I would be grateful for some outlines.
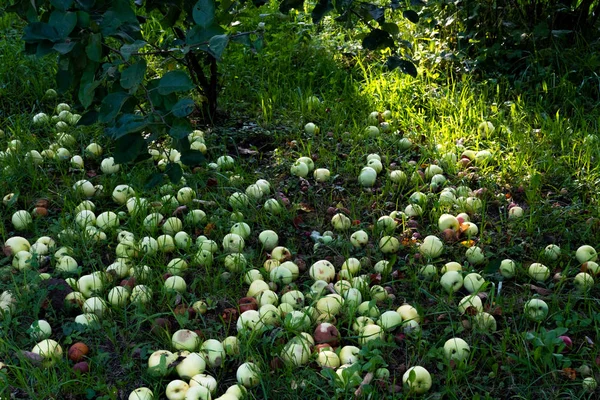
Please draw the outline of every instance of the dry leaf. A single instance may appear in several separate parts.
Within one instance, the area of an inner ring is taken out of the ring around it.
[[[543,296],[547,296],[551,294],[552,292],[551,290],[543,288],[530,284],[524,284],[523,286],[527,287],[534,291],[538,294]]]

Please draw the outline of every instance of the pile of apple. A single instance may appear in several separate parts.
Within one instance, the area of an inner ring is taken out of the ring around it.
[[[161,186],[159,202],[139,195],[133,187],[122,183],[113,188],[111,197],[118,210],[98,209],[92,200],[105,195],[104,188],[82,178],[72,186],[73,194],[84,199],[71,211],[72,226],[61,231],[55,239],[44,235],[33,242],[16,235],[4,242],[12,257],[12,266],[17,270],[34,270],[45,256],[50,258],[54,273],[39,274],[43,280],[61,276],[73,290],[64,300],[81,311],[73,321],[86,326],[96,325],[114,309],[151,302],[159,291],[188,296],[187,271],[219,264],[224,273],[240,276],[248,289],[239,302],[235,336],[202,340],[196,331],[181,328],[171,335],[171,349],[156,349],[148,360],[148,373],[157,379],[172,379],[166,386],[167,399],[212,399],[219,384],[210,373],[227,362],[238,362],[241,347],[252,339],[274,329],[283,329],[290,339],[281,344],[280,361],[294,367],[309,366],[313,360],[319,368],[334,368],[340,386],[359,388],[374,379],[389,380],[390,371],[382,367],[359,375],[367,361],[361,358],[361,348],[392,340],[397,335],[419,335],[423,318],[411,303],[390,306],[395,296],[370,275],[388,277],[394,273],[393,257],[401,252],[406,233],[418,225],[433,200],[445,211],[437,215],[438,231],[423,238],[414,234],[408,242],[417,247],[418,273],[425,279],[439,279],[440,290],[451,296],[465,288],[455,311],[460,316],[468,313],[475,329],[492,332],[498,329],[494,316],[484,311],[482,292],[494,286],[478,269],[487,261],[485,251],[475,241],[480,231],[472,216],[484,212],[484,202],[467,186],[451,187],[445,171],[475,163],[486,165],[494,158],[489,150],[475,152],[465,149],[458,161],[455,153],[444,153],[438,162],[408,174],[400,169],[389,170],[389,180],[396,185],[423,182],[423,189],[412,192],[405,207],[378,218],[369,234],[364,228],[351,232],[354,223],[342,210],[331,217],[332,232],[324,233],[319,244],[326,245],[334,240],[347,240],[357,252],[372,244],[378,260],[373,264],[348,256],[339,266],[324,258],[313,262],[305,274],[273,229],[253,232],[242,211],[250,209],[276,216],[284,211],[287,202],[273,195],[271,184],[262,178],[227,197],[232,210],[230,231],[221,238],[195,237],[189,232],[206,223],[211,216],[201,209],[201,196],[183,180],[177,185]],[[93,270],[65,243],[82,240],[116,244],[113,261],[103,270]],[[52,333],[42,319],[32,326],[32,337],[39,341],[32,350],[42,367],[50,367],[64,355],[60,344],[50,338]],[[260,382],[261,368],[255,360],[246,360],[237,366],[236,382],[217,398],[224,400],[239,399]],[[583,268],[573,279],[573,286],[582,291],[590,290],[599,271],[595,248],[584,244],[574,255]],[[426,393],[433,384],[430,373],[423,366],[411,366],[401,378],[408,392]],[[62,103],[56,108],[57,145],[72,145],[76,140],[65,131],[79,119]],[[471,357],[471,346],[459,336],[446,339],[442,350],[448,361],[467,363]],[[326,183],[331,172],[324,168],[316,169],[311,157],[299,157],[290,168],[291,174],[304,179],[312,171],[316,182]],[[357,179],[362,187],[373,187],[384,169],[382,156],[370,154]],[[550,309],[542,299],[532,297],[525,305],[525,315],[535,322],[544,321]],[[180,162],[181,155],[174,149],[156,147],[149,151],[161,170],[170,162]],[[389,129],[390,112],[371,114],[366,131],[371,137]],[[236,160],[224,154],[207,167],[229,173],[231,182],[244,181],[232,173]],[[527,279],[544,282],[550,278],[550,268],[536,261],[526,268]],[[254,238],[268,257],[261,268],[254,268],[246,247]],[[32,214],[20,209],[12,215],[11,222],[18,232],[31,228]],[[17,299],[12,291],[0,293],[0,317],[15,311]],[[164,271],[154,271],[142,261],[161,253],[170,255]],[[500,264],[499,272],[506,280],[519,275],[516,261],[507,259]],[[204,132],[193,131],[188,137],[191,147],[205,153]],[[548,245],[541,261],[553,262],[562,254],[559,246]],[[465,249],[464,259],[450,261],[442,257],[448,248]],[[103,173],[116,173],[120,168],[111,157],[100,162]],[[130,393],[130,399],[146,399],[154,396],[149,388],[139,388]],[[524,210],[515,204],[506,212],[509,219],[522,217]],[[191,308],[201,315],[207,312],[206,302],[196,299]],[[352,317],[348,337],[343,337],[339,320]],[[101,157],[102,147],[92,142],[85,151],[92,156]],[[2,157],[21,151],[21,144],[14,140]],[[61,159],[70,151],[50,148],[40,158],[49,157],[53,151]],[[486,123],[478,128],[481,135],[493,134],[493,125]],[[295,283],[300,279],[310,279],[309,290],[301,291]],[[398,141],[401,151],[414,146],[408,137]],[[83,169],[83,158],[70,157],[73,168]],[[54,120],[38,113],[33,122],[44,124]],[[307,134],[318,134],[318,127],[310,123],[304,127]],[[163,276],[162,286],[153,285],[155,275]],[[5,204],[10,205],[14,196],[6,195]],[[141,221],[140,225],[128,224],[130,219]],[[29,157],[39,159],[30,150]]]

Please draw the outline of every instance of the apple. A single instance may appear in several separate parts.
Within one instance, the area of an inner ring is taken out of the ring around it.
[[[402,381],[404,385],[408,388],[410,392],[417,394],[422,394],[426,392],[431,388],[432,384],[432,379],[430,373],[424,368],[420,366],[416,366],[408,369],[403,375]]]
[[[513,260],[509,259],[504,259],[500,264],[499,271],[501,275],[505,278],[509,279],[515,276],[516,272],[516,264]]]
[[[172,400],[184,400],[186,393],[189,388],[189,384],[184,381],[180,380],[172,380],[167,386],[165,392],[167,399]]]
[[[292,175],[300,177],[305,178],[308,176],[309,172],[309,168],[307,164],[298,160],[290,167],[290,172]]]
[[[22,271],[32,269],[33,256],[30,252],[22,250],[16,253],[12,261],[12,266],[18,270]]]
[[[400,170],[394,170],[390,172],[389,177],[392,182],[399,185],[404,185],[407,181],[408,179],[406,173]]]
[[[11,222],[16,230],[25,230],[29,228],[33,222],[31,214],[25,210],[19,210],[14,213],[11,218]]]
[[[508,210],[508,215],[509,219],[518,218],[522,217],[524,213],[523,209],[522,208],[518,206],[514,206]]]
[[[450,271],[457,271],[459,272],[463,270],[463,267],[460,263],[453,261],[452,262],[448,262],[442,267],[440,272],[443,274]]]
[[[38,320],[31,324],[29,330],[31,338],[38,341],[42,340],[47,339],[51,336],[52,330],[50,324],[45,320]]]
[[[229,196],[228,202],[233,209],[236,210],[244,208],[249,206],[250,202],[249,197],[244,193],[240,192],[236,192]]]
[[[451,338],[445,342],[443,348],[445,356],[448,360],[454,360],[458,362],[464,362],[469,358],[470,354],[470,347],[466,341],[461,338]]]
[[[598,255],[595,249],[591,246],[587,245],[583,245],[578,248],[576,252],[575,256],[579,263],[584,263],[590,261],[594,261],[594,262],[598,259]]]
[[[33,353],[38,355],[42,357],[42,366],[49,367],[53,365],[62,358],[63,352],[62,347],[55,341],[51,339],[44,339],[35,345],[31,351]]]
[[[465,276],[463,282],[464,287],[466,288],[469,293],[475,293],[479,292],[481,288],[486,282],[484,278],[480,274],[476,273],[470,273]]]
[[[320,130],[318,126],[311,122],[308,122],[304,127],[305,132],[310,135],[317,134],[318,134]]]
[[[301,162],[307,165],[309,172],[312,172],[314,169],[315,168],[314,161],[309,157],[303,156],[305,157],[302,157],[298,158],[297,162]]]
[[[128,400],[152,400],[154,399],[154,395],[152,391],[148,388],[144,387],[140,387],[132,391],[128,397]]]
[[[321,260],[316,262],[310,267],[309,272],[310,277],[314,280],[321,280],[327,282],[331,282],[335,277],[335,267],[329,261],[325,260]]]
[[[167,278],[164,283],[164,286],[167,291],[173,291],[182,294],[186,292],[187,286],[186,282],[185,282],[184,278],[183,278],[179,276],[175,275]]]
[[[529,276],[537,281],[544,281],[548,278],[550,274],[550,270],[544,265],[540,263],[533,263],[528,267],[528,272]]]
[[[485,254],[483,250],[479,247],[477,246],[472,246],[466,250],[465,255],[468,262],[473,265],[477,265],[482,264],[485,260]]]
[[[151,301],[152,299],[153,292],[151,288],[145,285],[137,285],[132,288],[130,298],[132,303],[145,304]]]
[[[584,292],[589,290],[594,284],[594,278],[589,274],[585,272],[580,272],[575,276],[573,281],[574,285],[579,291],[583,291]]]
[[[442,241],[437,237],[432,235],[428,235],[423,241],[418,251],[425,257],[429,259],[433,259],[439,257],[443,253],[444,247]]]
[[[225,351],[225,354],[229,356],[236,356],[240,354],[240,342],[237,336],[228,336],[222,341],[222,345]],[[275,306],[273,308],[276,310]]]
[[[330,350],[323,350],[318,352],[316,361],[319,366],[323,368],[338,368],[341,364],[339,356],[334,352]]]
[[[416,308],[409,304],[406,303],[402,305],[395,311],[401,315],[403,321],[408,321],[413,320],[419,323],[421,322],[421,319]]]
[[[289,341],[284,347],[280,356],[285,363],[297,367],[305,364],[309,362],[310,353],[310,346],[306,343],[291,341]]]
[[[248,310],[239,315],[236,324],[236,328],[239,333],[244,332],[250,332],[255,331],[259,332],[263,330],[264,324],[261,319],[259,311],[255,310]]]
[[[417,204],[410,204],[405,208],[404,213],[409,217],[417,217],[422,215],[423,214],[423,210],[421,206]]]
[[[232,253],[241,253],[245,246],[245,241],[240,235],[231,233],[226,235],[223,239],[223,248],[225,252]]]
[[[92,313],[96,315],[101,319],[107,311],[107,307],[106,303],[102,298],[98,297],[89,297],[84,303],[82,309],[86,313]]]
[[[127,305],[129,299],[130,293],[128,288],[123,286],[114,286],[109,292],[107,296],[108,301],[112,306],[116,307],[121,308]]]
[[[396,311],[387,311],[382,313],[378,319],[377,324],[382,327],[384,331],[389,332],[387,331],[392,331],[402,324],[402,316]]]
[[[330,317],[335,316],[339,313],[342,307],[344,300],[340,295],[336,294],[329,294],[322,298],[317,301],[315,307],[321,314],[325,314],[326,317]]]
[[[373,137],[375,137],[379,135],[380,131],[376,126],[371,125],[371,126],[366,127],[364,132],[365,132],[366,135]]]
[[[358,177],[358,181],[361,186],[364,187],[373,187],[375,183],[377,176],[377,171],[373,168],[370,166],[369,166],[362,168],[362,169]]]
[[[557,260],[560,255],[561,255],[561,251],[560,247],[554,244],[549,244],[551,245],[546,246],[544,250],[544,256],[549,260],[553,261]]]
[[[266,200],[263,206],[264,210],[271,214],[276,215],[280,214],[284,209],[280,202],[277,200],[272,198],[267,200]]]
[[[189,211],[189,212],[185,217],[185,222],[190,225],[195,226],[200,224],[206,221],[206,213],[201,210],[196,209]]]
[[[220,367],[224,362],[226,354],[223,344],[219,340],[213,339],[208,339],[201,344],[200,349],[205,356],[206,364],[211,368]]]
[[[112,193],[112,197],[114,201],[120,205],[124,205],[126,203],[127,199],[136,195],[134,190],[130,186],[123,184],[117,185],[114,189]]]
[[[472,307],[478,312],[483,312],[483,306],[482,301],[480,297],[476,295],[469,295],[462,298],[459,302],[458,306],[458,310],[462,316],[468,309]]]
[[[217,382],[215,378],[207,374],[201,373],[203,374],[198,374],[194,376],[190,379],[190,387],[201,386],[206,387],[211,393],[211,394],[215,392],[217,388]]]
[[[547,317],[548,313],[548,305],[543,300],[535,298],[530,300],[525,304],[524,309],[526,315],[531,319],[535,321],[541,321]]]
[[[173,334],[171,340],[172,345],[174,349],[181,350],[186,350],[192,352],[196,351],[200,344],[200,339],[197,333],[188,329],[180,329]]]
[[[185,394],[184,400],[212,400],[211,394],[209,389],[203,386],[199,385],[188,388]]]
[[[245,192],[248,197],[253,200],[259,201],[265,194],[261,188],[256,184],[251,184],[246,188]],[[307,172],[308,174],[308,170],[306,168]]]
[[[497,329],[497,324],[495,318],[490,314],[486,312],[478,312],[473,318],[474,326],[482,331],[495,332]]]
[[[89,275],[84,275],[79,278],[77,282],[77,287],[79,291],[87,298],[91,297],[93,294],[102,290],[104,286],[104,284],[101,278],[97,276],[92,274],[87,274]]]
[[[96,221],[96,225],[101,231],[106,231],[117,228],[120,224],[119,218],[116,213],[109,211],[103,212],[97,216]]]
[[[13,256],[17,254],[18,252],[23,251],[30,251],[31,246],[28,240],[22,237],[18,236],[13,236],[5,241],[4,246],[8,248]]]
[[[597,382],[594,377],[587,377],[583,379],[582,384],[583,389],[588,392],[593,392],[596,390],[597,386]]]
[[[400,243],[399,241],[396,237],[390,236],[383,236],[379,241],[379,248],[381,252],[385,254],[390,253],[397,253],[400,247]]]
[[[455,216],[448,214],[443,214],[439,217],[438,222],[438,228],[442,231],[446,229],[451,229],[455,231],[459,231],[459,223]]]
[[[317,168],[319,169],[315,169],[313,173],[314,177],[315,180],[320,183],[327,182],[330,178],[330,172],[328,169],[324,168]]]

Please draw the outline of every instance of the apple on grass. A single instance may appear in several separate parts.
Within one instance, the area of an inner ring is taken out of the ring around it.
[[[541,321],[547,317],[548,313],[548,306],[546,302],[540,299],[534,299],[536,298],[530,300],[526,303],[524,307],[525,313],[529,318],[535,321]]]
[[[440,279],[440,283],[446,292],[450,294],[458,291],[463,285],[463,278],[461,274],[457,271],[447,271]]]
[[[461,338],[451,338],[445,342],[443,349],[445,355],[448,360],[454,360],[458,362],[464,362],[469,358],[470,354],[470,347],[466,341]]]
[[[575,256],[579,263],[584,263],[590,261],[594,261],[594,262],[598,259],[598,255],[595,249],[591,246],[587,245],[583,245],[578,248],[576,252]]]
[[[152,400],[154,399],[154,395],[152,391],[148,388],[146,387],[141,387],[132,391],[128,397],[128,400]]]
[[[515,276],[516,272],[516,264],[513,260],[509,259],[504,259],[500,264],[499,271],[502,276],[507,279],[509,279]]]
[[[185,381],[179,380],[172,380],[167,386],[165,392],[166,397],[170,400],[184,400],[186,395],[187,390],[189,389],[189,385]]]
[[[402,379],[405,387],[407,387],[410,392],[417,394],[421,394],[425,393],[431,389],[432,383],[432,379],[430,373],[423,367],[419,366],[415,366],[408,369],[404,374]]]

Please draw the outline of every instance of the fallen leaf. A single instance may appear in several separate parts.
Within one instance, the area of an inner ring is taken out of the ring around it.
[[[560,372],[568,379],[571,380],[575,380],[577,376],[577,375],[576,371],[572,368],[562,368],[564,369]]]
[[[551,294],[552,292],[551,290],[543,288],[530,284],[524,284],[523,286],[527,287],[532,290],[536,292],[538,294],[543,296],[547,296]]]
[[[255,150],[248,149],[240,147],[238,147],[238,150],[239,154],[244,155],[255,155],[259,154],[259,152]]]
[[[312,206],[306,203],[299,203],[298,206],[298,210],[300,210],[306,212],[311,212],[315,210]]]
[[[215,228],[216,230],[216,225],[213,223],[208,223],[204,229],[204,234],[208,236]]]

